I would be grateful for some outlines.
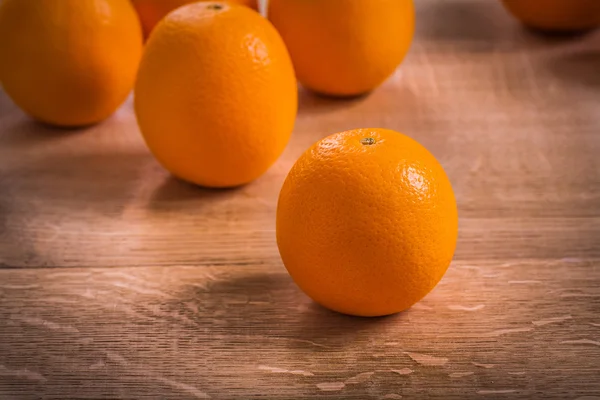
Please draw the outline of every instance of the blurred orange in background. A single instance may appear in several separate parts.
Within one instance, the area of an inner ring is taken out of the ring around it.
[[[61,126],[80,126],[96,123],[112,114],[126,98],[133,86],[143,47],[140,24],[134,9],[129,2],[120,0],[4,0],[0,7],[0,78],[6,92],[19,107],[35,118],[49,124]]]
[[[199,0],[136,0],[131,0],[139,15],[142,25],[144,33],[144,37],[147,38],[156,24],[165,16],[170,12],[175,9],[182,6]],[[258,4],[257,0],[227,0],[232,3],[245,5],[258,11]],[[200,0],[201,1],[208,1],[206,0]]]
[[[592,29],[600,25],[600,0],[502,0],[505,7],[512,15],[526,25],[540,30],[551,31],[580,31]]]
[[[268,16],[279,31],[287,45],[293,60],[298,79],[304,86],[316,92],[334,96],[352,96],[369,92],[381,84],[393,73],[404,58],[409,49],[414,34],[415,14],[412,0],[270,0],[269,5]]]

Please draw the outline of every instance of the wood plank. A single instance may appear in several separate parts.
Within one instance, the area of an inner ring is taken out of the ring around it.
[[[315,396],[342,398],[379,398],[391,394],[420,398],[426,393],[430,398],[471,397],[488,393],[494,399],[504,392],[518,398],[569,398],[600,393],[600,341],[600,294],[597,289],[600,278],[600,260],[528,261],[516,260],[499,263],[483,262],[456,262],[436,290],[409,311],[390,317],[373,319],[348,317],[319,308],[297,289],[281,265],[197,267],[140,267],[136,268],[0,270],[0,398],[34,393],[45,398],[166,398],[293,398]]]

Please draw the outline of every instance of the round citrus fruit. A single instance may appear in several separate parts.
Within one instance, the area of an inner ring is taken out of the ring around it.
[[[200,2],[184,6],[167,15],[158,25],[148,41],[141,63],[135,88],[135,109],[141,131],[150,149],[161,164],[177,177],[203,186],[214,187],[229,187],[248,183],[263,174],[277,159],[287,144],[292,131],[297,109],[297,86],[291,61],[284,44],[274,27],[259,14],[243,6],[220,3]]]
[[[46,123],[62,126],[81,126],[98,122],[112,114],[125,99],[133,87],[143,45],[140,24],[134,9],[129,2],[121,0],[4,0],[0,8],[0,76],[6,92],[20,108],[35,118]]]
[[[148,37],[156,24],[166,15],[177,8],[182,6],[200,0],[132,0],[133,4],[138,12],[143,29],[145,37]],[[258,10],[257,0],[228,0],[230,3],[241,4],[252,8]]]
[[[314,91],[333,96],[351,96],[366,93],[383,83],[395,70],[408,52],[414,33],[415,17],[413,0],[271,0],[269,4],[268,16],[281,34],[289,49],[299,81],[306,87]]]
[[[316,143],[303,154],[292,168],[283,185],[278,202],[276,228],[277,242],[284,265],[298,286],[315,301],[328,308],[343,313],[360,316],[380,316],[400,312],[410,307],[432,290],[444,275],[452,259],[457,239],[458,223],[456,202],[450,182],[440,164],[426,148],[407,136],[386,129],[359,129],[331,135]]]
[[[576,31],[582,31],[592,29],[600,25],[600,1],[596,0],[502,0],[505,7],[512,15],[526,25],[536,29],[547,31],[563,31],[567,32]]]

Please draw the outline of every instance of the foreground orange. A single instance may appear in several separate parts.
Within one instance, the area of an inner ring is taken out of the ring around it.
[[[302,155],[291,170],[281,190],[277,210],[277,242],[284,265],[300,288],[315,301],[328,308],[343,313],[360,316],[380,316],[400,312],[410,307],[432,290],[444,275],[452,259],[457,239],[458,223],[456,203],[451,185],[442,167],[430,152],[413,139],[391,130],[379,129],[358,129],[332,135],[316,143]]]
[[[126,98],[133,86],[142,50],[142,37],[140,25],[134,9],[129,2],[121,0],[4,0],[0,6],[0,78],[6,92],[20,108],[35,118],[50,124],[62,126],[79,126],[95,123],[109,116]]]
[[[276,161],[288,142],[293,128],[297,109],[297,86],[291,61],[284,44],[274,27],[259,14],[243,6],[200,2],[179,8],[161,21],[148,41],[140,67],[135,88],[135,109],[140,129],[150,149],[161,164],[179,178],[207,187],[229,187],[248,183],[261,175]]]
[[[412,0],[270,0],[268,14],[269,18],[280,32],[290,51],[299,81],[306,87],[314,91],[333,96],[352,96],[371,91],[382,83],[392,74],[408,52],[414,34],[415,16]]]
[[[510,13],[525,24],[533,28],[548,31],[580,31],[592,29],[600,25],[600,1],[596,0],[502,0],[504,5]]]
[[[144,36],[148,37],[156,24],[166,15],[177,8],[182,6],[200,0],[131,0],[139,15],[144,32]],[[227,0],[231,3],[241,4],[252,8],[258,10],[257,0]]]

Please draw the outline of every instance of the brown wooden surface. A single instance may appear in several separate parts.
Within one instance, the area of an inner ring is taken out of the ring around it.
[[[85,130],[58,131],[30,121],[0,92],[0,399],[45,398],[297,398],[308,397],[372,399],[415,398],[529,398],[600,399],[600,32],[573,38],[545,38],[526,31],[508,17],[497,2],[489,0],[418,0],[418,35],[406,63],[385,85],[367,97],[338,102],[301,92],[300,110],[292,141],[282,158],[263,178],[241,189],[224,191],[202,190],[171,179],[151,157],[141,141],[129,101],[106,122]],[[295,287],[281,263],[274,239],[274,214],[278,190],[292,163],[311,143],[330,133],[356,127],[386,127],[405,132],[427,146],[443,164],[454,185],[460,212],[460,236],[455,261],[443,281],[428,297],[407,312],[387,318],[359,319],[335,314],[314,305]]]

